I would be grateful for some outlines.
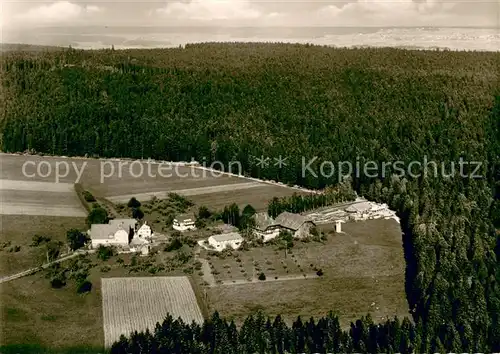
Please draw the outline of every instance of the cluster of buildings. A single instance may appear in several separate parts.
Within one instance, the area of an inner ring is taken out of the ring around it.
[[[294,238],[301,239],[309,236],[312,228],[315,227],[315,223],[307,217],[297,214],[287,212],[283,212],[274,219],[270,217],[267,213],[259,213],[255,215],[255,225],[253,229],[254,236],[265,242],[267,242],[277,237],[281,231],[287,231],[291,233]],[[202,247],[218,251],[228,248],[236,249],[240,247],[244,240],[242,236],[237,232],[229,232],[215,235],[209,237],[206,243],[203,242],[199,243]],[[205,247],[207,243],[210,248]]]
[[[311,218],[318,224],[322,224],[336,222],[336,224],[349,221],[362,221],[374,219],[394,219],[399,223],[399,219],[394,211],[390,210],[387,204],[380,204],[363,200],[357,200],[359,201],[343,209],[339,209],[334,207],[312,212],[307,215]]]
[[[143,254],[148,254],[151,246],[153,234],[151,227],[145,222],[140,226],[136,219],[112,219],[106,224],[92,224],[90,229],[88,232],[91,239],[91,247],[94,249],[100,246],[113,246],[119,249],[120,252],[139,252]]]
[[[395,213],[385,204],[379,204],[361,200],[343,209],[326,209],[310,213],[306,215],[284,212],[273,218],[266,213],[259,213],[255,215],[255,223],[253,230],[254,236],[266,243],[278,236],[283,231],[287,231],[297,239],[302,239],[311,235],[311,229],[318,224],[335,223],[335,232],[342,232],[342,223],[349,221],[367,220],[381,218],[393,218],[397,220]],[[106,224],[93,224],[89,231],[93,249],[101,245],[118,247],[122,252],[140,252],[148,255],[152,241],[153,233],[151,227],[145,222],[141,225],[134,219],[115,219]],[[240,247],[244,240],[240,234],[232,230],[223,230],[222,233],[210,236],[207,240],[198,244],[208,249],[219,251],[229,248],[236,249]],[[182,232],[196,229],[194,214],[183,214],[176,217],[173,221],[173,229]]]

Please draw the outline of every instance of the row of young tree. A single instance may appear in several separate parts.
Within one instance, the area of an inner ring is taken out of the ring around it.
[[[243,174],[319,189],[337,184],[345,172],[334,162],[350,162],[353,190],[371,200],[388,204],[400,216],[406,265],[406,292],[413,320],[421,326],[422,341],[436,341],[443,333],[458,333],[462,351],[500,351],[500,242],[496,229],[500,228],[500,88],[492,73],[497,71],[498,55],[493,53],[424,52],[389,49],[367,49],[351,50],[283,44],[199,44],[180,49],[150,51],[67,51],[54,53],[5,55],[2,59],[3,67],[2,151],[23,151],[27,149],[62,155],[98,155],[104,157],[147,157],[168,160],[220,161],[226,167],[232,161],[240,161]],[[439,169],[436,175],[402,173],[386,162],[401,161],[403,166],[426,159],[445,166],[448,177]],[[461,160],[482,162],[481,178],[450,174],[451,164]],[[267,167],[254,159],[262,156],[271,160]],[[286,159],[286,165],[272,164],[280,156]],[[228,210],[228,221],[237,214]],[[305,207],[293,202],[296,211]]]
[[[246,318],[239,329],[233,321],[227,321],[216,312],[201,325],[194,323],[184,323],[181,318],[174,320],[170,315],[161,323],[157,323],[154,329],[132,333],[128,338],[123,336],[111,346],[111,354],[149,353],[185,353],[200,354],[204,353],[237,354],[260,353],[264,354],[301,353],[424,353],[428,352],[437,353],[460,352],[462,347],[458,333],[447,325],[443,325],[443,330],[440,335],[432,339],[425,338],[421,325],[416,326],[406,318],[401,321],[397,317],[378,324],[368,315],[352,323],[348,330],[342,329],[338,317],[331,313],[323,318],[304,320],[299,317],[289,327],[280,315],[274,318],[266,317],[260,312]]]
[[[351,182],[347,181],[344,181],[336,187],[326,187],[322,194],[315,193],[303,195],[296,193],[289,197],[283,197],[281,198],[275,197],[268,203],[268,214],[274,218],[283,212],[299,213],[343,202],[354,201],[356,198],[356,194],[352,187]]]

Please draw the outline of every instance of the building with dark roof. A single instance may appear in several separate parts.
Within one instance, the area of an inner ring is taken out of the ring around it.
[[[305,216],[288,212],[283,212],[274,219],[270,217],[267,213],[260,213],[255,215],[255,224],[254,231],[256,235],[266,242],[278,236],[281,231],[289,231],[296,238],[303,238],[309,236],[311,228],[316,226],[313,222]]]

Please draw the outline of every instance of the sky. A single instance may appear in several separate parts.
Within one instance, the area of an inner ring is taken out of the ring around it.
[[[109,0],[105,1],[89,0],[58,1],[20,0],[1,0],[1,14],[2,31],[17,30],[29,30],[35,27],[53,26],[66,27],[87,25],[96,26],[193,26],[203,25],[218,26],[266,26],[384,26],[460,26],[499,27],[499,1],[487,1],[475,0],[450,2],[445,0],[359,0],[355,1],[307,0],[298,1],[286,0],[263,1],[259,0],[171,0],[167,1],[145,0],[140,1],[124,0]]]

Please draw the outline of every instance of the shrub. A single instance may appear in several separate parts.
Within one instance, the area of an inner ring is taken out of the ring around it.
[[[322,269],[320,269],[315,273],[319,276],[323,276],[324,273],[323,273]]]
[[[96,202],[96,201],[95,197],[88,191],[86,190],[82,192],[83,198],[84,196],[85,201],[90,202]]]
[[[135,197],[132,197],[127,204],[128,207],[131,208],[138,208],[142,205],[141,204]]]
[[[175,251],[176,250],[180,249],[183,245],[183,243],[180,237],[174,237],[171,241],[165,248],[164,250],[167,252]]]
[[[100,269],[101,272],[105,273],[110,271],[111,269],[111,267],[107,265],[103,266]]]
[[[262,281],[266,280],[266,277],[264,273],[262,272],[261,272],[258,277],[258,279]]]
[[[87,223],[88,225],[95,224],[104,224],[108,222],[108,214],[106,210],[101,207],[97,205],[90,211],[88,216],[87,217]]]
[[[183,269],[183,272],[187,274],[192,274],[193,272],[193,267],[187,267]]]
[[[77,293],[81,294],[90,292],[92,288],[92,284],[91,282],[87,280],[84,280],[80,282],[77,287]]]
[[[89,240],[90,239],[87,234],[83,233],[76,229],[71,229],[67,231],[67,241],[70,248],[70,249],[74,251],[83,247]]]
[[[66,280],[60,275],[53,277],[50,282],[52,288],[58,289],[64,287],[66,284]]]
[[[133,208],[132,211],[132,217],[136,219],[142,219],[144,216],[144,212],[139,208]]]
[[[46,243],[50,241],[51,239],[50,237],[38,235],[34,235],[32,239],[31,247],[36,247],[44,243]]]
[[[97,257],[103,261],[105,261],[112,257],[114,255],[114,251],[112,247],[108,247],[106,246],[100,245],[97,251]]]

